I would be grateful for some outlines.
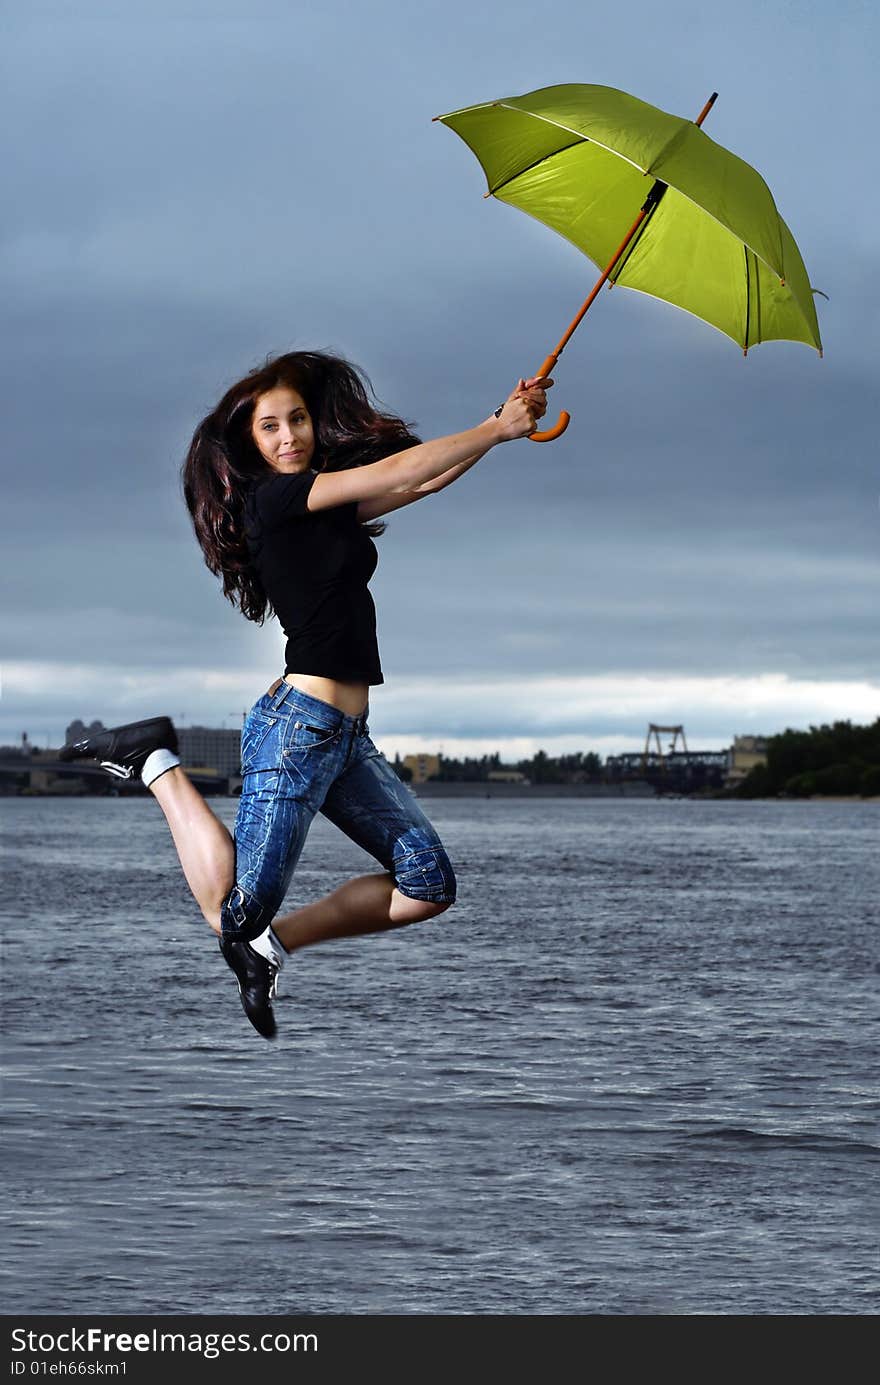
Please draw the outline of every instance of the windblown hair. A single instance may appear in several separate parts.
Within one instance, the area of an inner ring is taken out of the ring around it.
[[[250,485],[276,474],[260,453],[250,432],[257,397],[277,387],[293,388],[301,394],[311,414],[315,436],[315,451],[311,466],[317,471],[338,471],[376,461],[420,442],[401,418],[376,411],[370,401],[371,387],[367,378],[343,358],[320,352],[295,352],[271,358],[230,388],[213,411],[197,427],[181,471],[185,501],[208,568],[222,580],[224,596],[249,619],[261,624],[273,609],[250,562],[244,528],[244,503]],[[375,537],[383,532],[386,525],[377,521],[363,527]]]

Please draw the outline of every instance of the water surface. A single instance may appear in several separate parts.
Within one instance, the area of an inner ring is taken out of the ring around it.
[[[878,1310],[876,1025],[878,857],[876,804],[478,799],[425,801],[459,871],[460,903],[442,918],[411,929],[304,950],[284,968],[277,1043],[262,1042],[242,1015],[234,981],[186,889],[164,822],[152,800],[4,799],[5,1311],[40,1313],[443,1313],[447,1314],[874,1313]],[[322,819],[313,827],[288,902],[294,908],[376,864]],[[236,803],[211,801],[229,823]]]

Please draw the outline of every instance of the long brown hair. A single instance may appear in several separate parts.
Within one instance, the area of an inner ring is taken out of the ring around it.
[[[254,482],[275,474],[255,445],[250,431],[257,397],[277,387],[293,388],[303,396],[311,416],[315,435],[314,470],[336,471],[372,462],[420,442],[401,418],[376,411],[370,401],[371,386],[362,372],[340,357],[318,352],[294,352],[272,358],[232,386],[209,415],[197,427],[182,468],[184,496],[207,567],[222,580],[224,596],[248,618],[261,624],[272,608],[250,563],[245,535],[243,510],[247,489]],[[383,533],[386,525],[376,522],[363,526],[373,536]]]

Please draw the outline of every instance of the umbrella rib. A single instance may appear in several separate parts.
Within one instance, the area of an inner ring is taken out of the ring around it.
[[[504,102],[498,101],[489,104],[497,107],[527,115],[531,118],[575,136],[574,144],[585,143],[593,143],[607,152],[621,159],[640,172],[647,175],[648,171],[628,156],[594,138],[559,121],[533,111],[525,110],[521,107],[511,106]]]
[[[754,264],[755,294],[755,313],[754,318],[756,326],[756,344],[761,344],[762,340],[761,329],[761,304],[760,281],[760,274],[758,258],[754,251],[752,253]]]
[[[641,240],[652,219],[661,198],[668,185],[664,184],[660,179],[656,178],[641,210],[648,210],[636,233],[627,246],[625,252],[615,265],[609,277],[611,286],[616,286],[633,252]],[[659,195],[652,200],[652,195],[658,187],[662,190]]]
[[[553,151],[551,155],[544,155],[537,159],[530,165],[518,170],[494,187],[490,186],[489,190],[484,196],[497,195],[498,192],[543,163],[549,162],[553,158],[560,154],[578,146],[590,142],[587,137],[581,137]]]

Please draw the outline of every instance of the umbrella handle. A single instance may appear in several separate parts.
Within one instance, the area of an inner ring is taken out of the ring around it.
[[[570,422],[570,414],[562,410],[556,425],[552,428],[547,430],[534,432],[528,435],[529,439],[534,442],[548,442],[557,438],[564,433]],[[545,360],[536,374],[539,377],[546,377],[550,375],[558,360],[558,355],[552,353]]]
[[[560,414],[557,424],[552,428],[548,430],[535,432],[528,435],[529,440],[536,442],[548,442],[557,438],[567,429],[571,417],[569,413],[563,410]]]

